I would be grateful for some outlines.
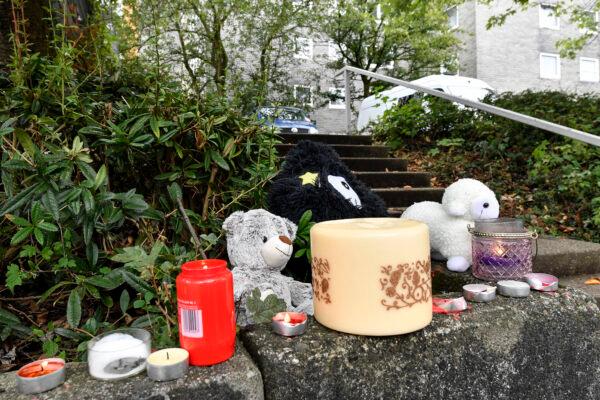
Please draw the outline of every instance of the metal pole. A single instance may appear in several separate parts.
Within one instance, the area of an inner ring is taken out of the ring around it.
[[[345,97],[346,119],[346,134],[350,136],[351,130],[351,79],[350,74],[352,73],[348,70],[345,70],[344,77],[345,75]]]
[[[577,140],[599,147],[600,147],[600,136],[594,135],[547,121],[505,109],[481,102],[468,100],[461,97],[455,96],[426,87],[409,82],[354,67],[347,66],[342,69],[347,78],[349,72],[367,76],[383,81],[402,86],[437,97],[454,102],[458,103],[496,115],[531,126]]]

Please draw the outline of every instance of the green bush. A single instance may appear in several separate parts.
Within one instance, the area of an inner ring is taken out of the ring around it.
[[[12,66],[10,83],[0,95],[1,185],[0,198],[0,252],[1,266],[0,338],[18,343],[18,354],[43,350],[49,356],[60,354],[70,359],[85,357],[85,341],[102,331],[115,326],[129,325],[151,328],[156,347],[175,343],[177,339],[174,281],[182,262],[201,256],[224,257],[224,238],[221,232],[221,221],[234,210],[261,207],[267,198],[263,188],[276,171],[275,135],[244,116],[227,99],[209,96],[198,99],[167,79],[145,74],[144,66],[126,65],[119,67],[109,63],[103,71],[79,69],[72,60],[85,55],[64,42],[59,44],[53,57],[26,54]],[[182,215],[186,215],[201,241],[195,244]]]
[[[503,195],[504,214],[523,216],[530,223],[551,234],[561,233],[588,240],[600,241],[600,149],[595,147],[489,114],[464,107],[458,107],[451,102],[429,97],[410,100],[407,105],[395,107],[386,112],[380,122],[373,127],[375,137],[411,157],[411,153],[425,162],[424,166],[432,171],[443,184],[448,184],[461,177],[470,176],[486,181],[498,194]],[[506,93],[494,98],[484,99],[491,104],[594,134],[600,136],[600,95],[576,95],[559,92],[535,92],[527,91],[519,94]]]

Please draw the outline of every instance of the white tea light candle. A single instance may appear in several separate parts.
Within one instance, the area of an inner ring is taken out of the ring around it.
[[[504,296],[511,297],[525,297],[529,296],[530,292],[530,288],[529,284],[521,281],[507,280],[497,281],[497,287],[498,293]]]
[[[483,284],[468,284],[463,286],[463,295],[466,300],[473,302],[483,302],[481,303],[489,302],[495,299],[496,295],[496,287],[491,286]]]
[[[113,380],[120,379],[135,375],[143,371],[146,366],[146,359],[150,353],[150,333],[142,329],[132,328],[127,328],[113,331],[99,336],[88,342],[88,366],[90,375],[96,379],[107,380]]]
[[[177,379],[183,377],[187,372],[189,364],[189,353],[187,350],[180,348],[169,348],[165,349],[159,350],[149,355],[146,361],[147,363],[147,376],[156,381],[167,381]]]

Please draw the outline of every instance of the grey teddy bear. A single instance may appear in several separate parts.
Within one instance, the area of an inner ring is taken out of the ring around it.
[[[255,288],[259,288],[263,299],[270,294],[274,294],[279,298],[285,301],[288,311],[304,312],[313,315],[312,288],[311,284],[296,281],[280,273],[292,255],[293,247],[297,226],[287,219],[275,215],[263,209],[258,209],[245,212],[238,211],[230,215],[223,223],[223,227],[226,232],[228,253],[230,262],[233,267],[234,291],[238,324],[244,326],[253,323],[245,302]]]

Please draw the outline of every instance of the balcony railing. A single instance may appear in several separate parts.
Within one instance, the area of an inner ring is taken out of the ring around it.
[[[537,128],[590,144],[594,146],[600,147],[600,137],[592,134],[547,121],[477,101],[473,101],[409,82],[377,73],[350,66],[346,66],[339,71],[337,75],[344,74],[345,81],[346,122],[347,122],[346,132],[348,135],[352,131],[351,96],[351,85],[352,83],[351,74],[355,74],[367,76],[382,81],[402,86],[437,97],[483,111]]]

